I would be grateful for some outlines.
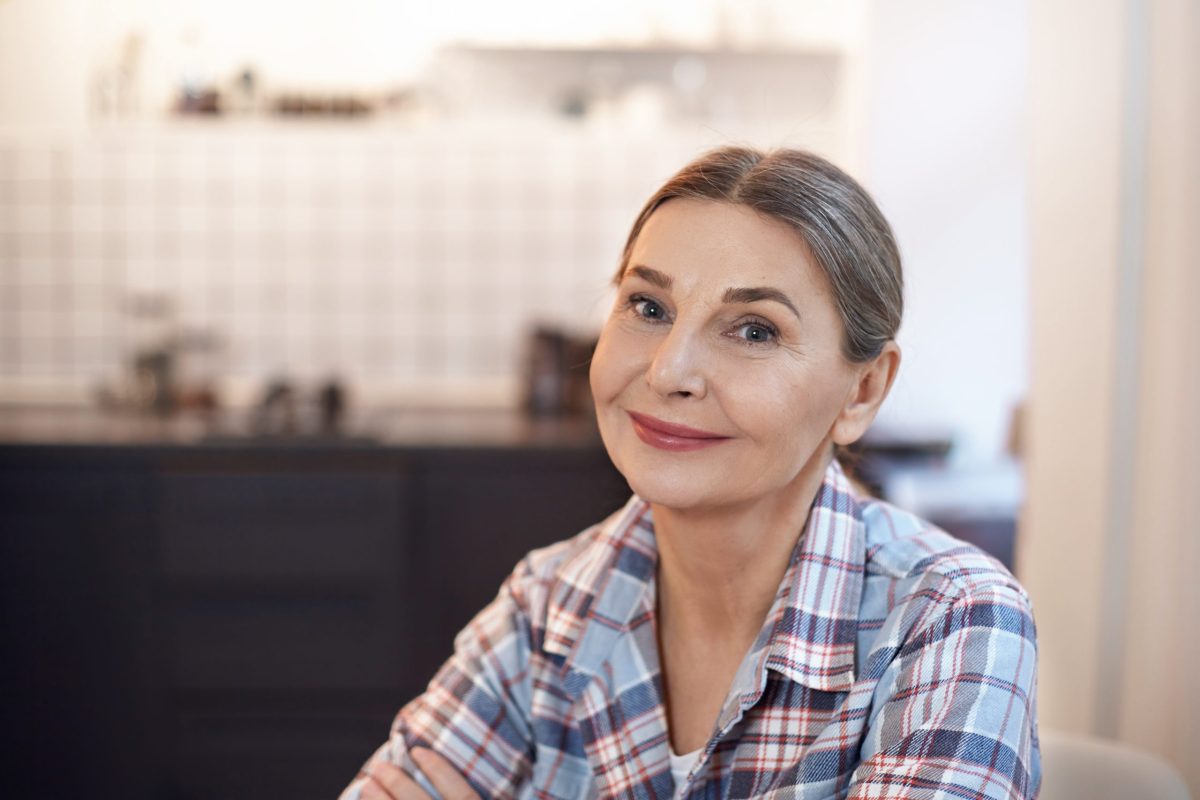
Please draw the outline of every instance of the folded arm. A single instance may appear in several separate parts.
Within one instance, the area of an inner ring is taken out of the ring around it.
[[[958,599],[903,645],[880,685],[891,689],[872,723],[863,748],[864,757],[849,786],[849,800],[919,798],[933,800],[968,797],[992,800],[1024,800],[1035,797],[1040,783],[1040,763],[1036,738],[1036,634],[1028,599],[1011,586],[997,585],[977,590]]]
[[[457,635],[453,656],[440,668],[424,693],[405,706],[396,716],[389,740],[377,750],[343,794],[341,800],[365,800],[381,789],[379,775],[395,777],[398,785],[414,782],[430,797],[439,797],[438,786],[413,758],[413,748],[428,748],[462,776],[470,790],[483,797],[510,798],[530,773],[532,761],[532,732],[529,713],[531,691],[529,675],[530,638],[528,620],[518,587],[524,561],[502,587],[498,596]],[[395,767],[408,778],[393,775]]]

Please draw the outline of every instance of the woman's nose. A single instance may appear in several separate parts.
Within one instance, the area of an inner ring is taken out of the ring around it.
[[[645,375],[651,389],[664,398],[674,394],[687,396],[702,397],[706,394],[708,382],[704,367],[705,359],[697,334],[688,330],[676,323],[664,338],[660,341]]]

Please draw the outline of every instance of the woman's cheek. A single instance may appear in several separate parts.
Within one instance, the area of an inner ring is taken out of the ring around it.
[[[644,331],[630,328],[628,324],[619,324],[611,330],[606,342],[604,356],[606,360],[605,369],[608,374],[618,373],[626,380],[630,374],[643,369],[645,364],[652,360],[656,341]]]
[[[619,394],[623,384],[628,382],[621,377],[630,369],[630,349],[624,342],[625,336],[611,324],[603,330],[592,359],[589,371],[589,377],[595,402],[599,407],[611,401]]]

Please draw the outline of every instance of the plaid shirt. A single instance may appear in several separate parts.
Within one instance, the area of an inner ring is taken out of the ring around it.
[[[764,626],[738,670],[711,737],[679,791],[686,798],[1034,798],[1041,774],[1035,719],[1035,630],[1029,598],[1012,576],[991,557],[885,502],[857,497],[836,460],[828,469]],[[438,796],[407,753],[414,746],[429,746],[451,761],[484,798],[671,798],[676,792],[670,769],[668,729],[654,625],[657,551],[650,506],[635,494],[622,510],[571,539],[529,553],[504,583],[497,597],[456,637],[454,653],[421,695],[398,712],[390,739],[371,758],[399,764],[432,795]],[[358,780],[343,793],[343,800],[358,798]]]

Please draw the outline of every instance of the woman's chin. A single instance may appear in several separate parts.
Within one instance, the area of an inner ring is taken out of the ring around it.
[[[737,472],[730,460],[730,452],[714,453],[714,449],[729,448],[730,442],[693,452],[673,452],[657,449],[639,440],[631,429],[626,429],[608,450],[611,460],[625,478],[633,492],[648,502],[673,509],[685,510],[722,505],[737,500],[731,492],[730,471]]]
[[[672,475],[656,472],[635,470],[624,475],[634,493],[647,502],[679,511],[693,510],[720,504],[729,499],[727,489],[719,484],[714,485],[697,475]]]

